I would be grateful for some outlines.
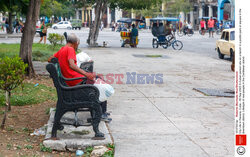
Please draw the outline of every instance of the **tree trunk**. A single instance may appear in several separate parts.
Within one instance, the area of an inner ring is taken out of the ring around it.
[[[12,26],[13,28],[12,23],[12,14],[11,10],[8,14],[8,20],[9,26],[7,30],[8,35],[9,34],[12,34],[13,32]]]
[[[29,5],[28,12],[26,16],[26,20],[24,30],[22,36],[19,56],[21,57],[24,62],[28,64],[27,73],[29,77],[34,77],[35,75],[35,73],[32,62],[32,48],[33,40],[35,35],[36,29],[36,22],[39,16],[40,10],[41,0],[30,0]]]
[[[1,129],[4,129],[5,124],[7,116],[7,113],[10,108],[10,92],[6,91],[6,105],[3,119],[1,125]]]
[[[104,11],[105,11],[106,8],[107,10],[107,2],[109,1],[105,0],[98,0],[97,2],[96,0],[95,13],[95,20],[93,24],[91,24],[89,32],[89,38],[88,36],[87,42],[90,47],[94,47],[98,45],[96,42],[99,34],[99,30],[101,23]]]
[[[11,92],[6,91],[6,104],[8,104],[8,111],[11,111],[11,103],[10,102]]]

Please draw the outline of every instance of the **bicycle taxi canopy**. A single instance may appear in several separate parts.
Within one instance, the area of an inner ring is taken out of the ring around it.
[[[151,18],[150,21],[151,22],[163,21],[161,22],[165,21],[179,21],[179,19],[174,17],[158,17],[156,18]]]
[[[120,19],[116,22],[125,23],[131,24],[132,23],[132,19],[130,18],[122,18]]]
[[[211,17],[199,17],[200,21],[202,19],[207,20],[211,19],[209,18]],[[216,17],[212,17],[212,19],[217,20],[217,18]]]

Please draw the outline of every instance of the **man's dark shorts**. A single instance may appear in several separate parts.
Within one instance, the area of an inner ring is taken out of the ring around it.
[[[131,39],[132,44],[136,44],[136,36],[132,36]]]
[[[214,28],[209,28],[209,32],[214,32]]]
[[[46,33],[40,32],[40,37],[42,37],[46,36]]]

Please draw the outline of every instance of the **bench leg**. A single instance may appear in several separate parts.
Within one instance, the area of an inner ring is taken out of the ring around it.
[[[50,137],[54,138],[52,137],[57,137],[57,131],[58,129],[63,130],[63,126],[60,124],[60,120],[64,114],[66,112],[59,109],[57,109],[55,114],[53,127],[52,128],[52,136]]]
[[[93,129],[95,133],[95,137],[104,137],[104,134],[103,133],[99,131],[99,125],[101,118],[102,113],[101,106],[98,104],[93,110],[92,108],[91,115],[93,119],[92,123]]]

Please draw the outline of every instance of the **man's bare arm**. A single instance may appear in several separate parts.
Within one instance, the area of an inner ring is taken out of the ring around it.
[[[88,79],[93,80],[94,80],[95,76],[93,73],[89,73],[85,71],[80,68],[75,64],[73,59],[69,59],[68,63],[69,61],[69,67],[73,70],[87,77]]]
[[[50,56],[48,59],[48,62],[51,62],[51,59],[56,57],[52,56],[54,55]]]

